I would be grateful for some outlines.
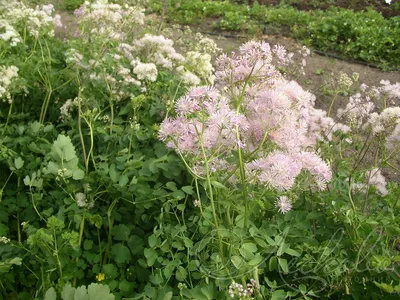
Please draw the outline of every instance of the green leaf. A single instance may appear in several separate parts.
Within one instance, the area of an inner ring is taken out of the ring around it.
[[[282,258],[279,258],[278,261],[281,268],[285,273],[288,273],[289,270],[288,269],[287,260]]]
[[[272,256],[269,260],[269,270],[272,271],[276,270],[277,268],[277,260],[276,256]]]
[[[390,285],[385,283],[379,283],[375,281],[374,280],[374,284],[382,290],[388,293],[393,293],[394,289],[393,286]]]
[[[147,265],[150,266],[154,265],[155,262],[158,256],[157,251],[156,251],[153,249],[146,248],[145,250],[144,248],[144,254],[147,260]]]
[[[80,286],[82,287],[78,287],[75,292],[75,296],[74,296],[73,300],[89,300],[89,297],[88,292],[86,286]]]
[[[118,172],[117,172],[115,164],[111,164],[109,170],[109,174],[111,179],[113,183],[117,183],[118,181]]]
[[[123,224],[122,224],[115,226],[112,230],[112,234],[114,239],[120,241],[127,241],[129,238],[130,232],[130,228],[127,226]]]
[[[178,190],[174,192],[173,191],[172,195],[175,199],[180,200],[184,198],[185,198],[185,193],[180,190]]]
[[[52,287],[48,289],[45,294],[44,299],[45,300],[55,300],[57,299],[57,295],[55,289]]]
[[[75,169],[73,172],[72,176],[74,180],[82,180],[85,176],[85,174],[83,170],[79,169]]]
[[[110,290],[108,286],[104,285],[96,284],[97,283],[93,283],[89,285],[88,290],[89,300],[114,300],[115,298],[115,296],[110,293]]]
[[[180,265],[177,269],[176,274],[176,279],[179,281],[185,281],[185,278],[186,280],[188,274],[186,270],[181,266]]]
[[[174,292],[169,291],[171,292],[166,293],[164,296],[163,300],[168,300],[172,299],[173,293]]]
[[[285,254],[286,253],[292,256],[299,257],[301,254],[295,250],[290,248],[289,248],[285,250]]]
[[[244,262],[242,258],[239,256],[232,256],[231,259],[231,261],[236,268],[239,269],[244,266]]]
[[[172,181],[168,182],[167,181],[166,186],[167,188],[172,191],[177,191],[176,183],[174,182],[170,182]]]
[[[221,182],[215,181],[211,181],[211,185],[218,189],[225,189],[226,191],[227,187],[220,183]]]
[[[76,158],[75,148],[74,147],[69,136],[65,136],[61,134],[59,134],[56,141],[53,144],[52,151],[52,155],[57,154],[61,160],[69,161],[75,158]]]
[[[263,257],[261,255],[257,254],[258,255],[254,255],[256,256],[247,263],[251,266],[255,266],[259,264],[260,264],[263,259]]]
[[[304,295],[305,293],[306,295],[307,290],[306,286],[304,284],[300,284],[299,287],[300,292]]]
[[[133,284],[129,282],[125,279],[121,281],[119,285],[119,288],[121,291],[126,293],[133,290],[134,288]]]
[[[248,260],[253,259],[255,251],[256,253],[257,251],[257,247],[255,244],[251,243],[246,243],[244,244],[243,244],[239,250],[239,251],[244,258]]]
[[[193,192],[193,187],[191,186],[186,186],[182,187],[182,190],[187,194],[188,194],[192,195],[194,191]]]
[[[21,169],[23,167],[24,163],[24,162],[21,157],[17,157],[19,158],[14,159],[14,164],[16,168],[17,169]]]
[[[93,241],[91,240],[85,240],[83,246],[85,250],[91,250],[93,246]]]
[[[150,247],[153,248],[158,244],[158,239],[155,235],[151,235],[150,237],[149,235],[148,242]]]
[[[119,185],[122,187],[126,186],[129,181],[129,179],[127,175],[122,175],[119,180]]]
[[[32,132],[32,133],[36,134],[40,131],[41,125],[38,121],[34,121],[34,122],[30,124],[30,128]]]
[[[283,290],[277,290],[272,293],[271,300],[284,300],[286,297],[286,292]]]
[[[115,279],[118,275],[118,268],[113,264],[107,264],[103,265],[103,271],[106,279]]]
[[[63,300],[75,300],[75,293],[76,289],[72,287],[70,283],[67,283],[63,288],[62,293],[61,291],[61,296]]]
[[[114,259],[117,263],[128,263],[131,259],[131,254],[128,248],[122,244],[120,243],[112,246],[111,251],[111,253]]]

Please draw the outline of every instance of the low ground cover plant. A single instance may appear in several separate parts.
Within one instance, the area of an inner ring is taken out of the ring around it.
[[[242,45],[237,55],[220,55],[213,65],[212,58],[218,50],[212,41],[199,35],[187,42],[183,33],[176,42],[167,37],[176,35],[176,30],[166,30],[164,35],[150,25],[140,6],[113,4],[103,0],[85,4],[75,11],[80,26],[74,37],[64,42],[53,36],[54,26],[61,25],[51,5],[27,6],[18,0],[0,4],[0,62],[0,166],[0,299],[314,299],[396,299],[400,293],[399,266],[399,229],[400,189],[397,182],[384,179],[387,171],[397,174],[400,138],[400,83],[383,82],[375,87],[359,84],[355,75],[338,77],[336,94],[348,92],[351,85],[358,85],[358,92],[349,97],[349,103],[335,114],[330,108],[327,112],[314,108],[315,97],[294,81],[290,74],[303,70],[292,62],[294,55],[299,55],[305,64],[309,50],[305,48],[293,55],[280,46],[254,40]]]
[[[198,24],[206,17],[219,18],[215,22],[214,27],[225,30],[242,31],[253,33],[267,32],[272,33],[286,32],[309,46],[321,51],[336,52],[345,57],[376,64],[384,68],[398,68],[400,64],[399,57],[400,42],[399,35],[400,29],[399,16],[386,19],[379,13],[371,9],[358,12],[333,6],[326,10],[301,11],[289,6],[281,6],[275,7],[260,5],[255,1],[252,5],[240,4],[228,1],[187,1],[178,0],[170,2],[168,6],[161,6],[158,1],[150,1],[150,7],[156,11],[167,10],[169,20],[185,24]]]

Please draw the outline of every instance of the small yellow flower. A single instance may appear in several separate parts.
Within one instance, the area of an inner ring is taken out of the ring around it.
[[[102,281],[105,279],[105,275],[103,273],[99,273],[96,277],[97,281],[101,282]]]

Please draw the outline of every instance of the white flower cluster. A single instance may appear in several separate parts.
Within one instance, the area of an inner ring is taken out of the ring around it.
[[[90,209],[94,207],[94,203],[95,202],[91,201],[88,202],[84,193],[80,192],[79,192],[75,194],[75,199],[79,207],[84,208]]]
[[[388,97],[388,99],[392,101],[394,103],[395,100],[400,100],[400,82],[398,82],[394,84],[390,84],[390,82],[388,81],[383,80],[380,82],[382,85],[379,89],[380,91],[385,93]]]
[[[0,238],[0,243],[8,244],[11,240],[8,238],[4,236],[3,236],[1,237]]]
[[[16,66],[12,66],[8,67],[0,66],[0,99],[3,99],[3,102],[9,101],[7,102],[11,103],[11,100],[10,87],[13,82],[18,76],[18,69]]]
[[[15,29],[14,27],[9,24],[6,20],[0,20],[0,39],[4,40],[5,42],[9,42],[12,47],[16,46],[18,42],[19,43],[22,42],[21,36],[19,34]]]
[[[78,99],[76,98],[73,100],[69,99],[61,106],[60,111],[60,119],[62,120],[66,120],[72,118],[72,117],[71,113],[74,108],[75,107],[76,107],[78,103]]]
[[[209,84],[213,84],[215,77],[213,74],[214,70],[214,69],[211,63],[211,58],[210,54],[207,53],[203,54],[199,52],[195,51],[190,51],[186,53],[185,62],[184,60],[185,67],[189,70],[195,71],[201,78],[208,79],[209,83]]]
[[[337,113],[337,117],[340,119],[344,118],[348,120],[352,127],[355,126],[360,127],[365,119],[369,116],[372,111],[374,110],[375,106],[371,99],[368,95],[364,97],[359,93],[357,93],[349,98],[349,102],[344,109],[338,109]]]
[[[389,193],[386,187],[386,180],[384,176],[381,173],[380,169],[376,168],[372,168],[374,169],[367,171],[365,175],[366,177],[367,184],[362,183],[358,183],[353,185],[353,189],[356,191],[365,192],[363,193],[367,192],[368,188],[371,186],[375,187],[377,193],[381,195],[381,196],[385,196]]]
[[[135,73],[136,74],[138,79],[141,80],[148,80],[152,82],[156,81],[158,72],[157,69],[156,65],[152,63],[143,63],[139,61],[135,62],[136,61],[132,61],[131,64],[133,68],[133,73]]]
[[[2,1],[0,4],[0,12],[3,12],[1,17],[8,21],[10,26],[14,27],[14,32],[18,26],[25,26],[26,29],[29,35],[36,37],[41,33],[52,35],[54,35],[54,25],[61,26],[60,16],[52,16],[55,7],[51,4],[45,5],[40,7],[38,6],[34,9],[25,5],[25,4],[19,1],[13,0],[8,1]],[[8,32],[13,32],[9,27]]]
[[[92,3],[86,1],[79,9],[75,11],[75,15],[79,18],[79,23],[90,30],[89,31],[92,37],[101,38],[106,37],[113,40],[120,41],[125,41],[134,27],[140,25],[144,25],[145,16],[142,9],[130,6],[126,4],[122,6],[118,4],[108,3],[108,0],[99,0]]]
[[[366,127],[370,126],[372,130],[373,134],[377,134],[387,132],[385,133],[389,133],[392,132],[395,127],[400,123],[400,107],[389,107],[385,109],[379,114],[375,112],[371,114],[366,125]]]
[[[146,57],[148,61],[153,63],[164,68],[171,70],[178,64],[184,63],[185,58],[181,54],[177,53],[173,45],[173,40],[168,39],[161,35],[157,35],[145,34],[143,37],[133,42],[131,49],[137,54],[142,57]]]

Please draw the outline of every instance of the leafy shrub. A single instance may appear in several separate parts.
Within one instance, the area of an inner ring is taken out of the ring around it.
[[[359,86],[359,93],[350,97],[349,104],[332,119],[332,107],[326,112],[314,108],[315,97],[281,72],[292,74],[292,55],[280,46],[273,47],[263,42],[250,42],[242,46],[237,55],[219,57],[215,69],[210,60],[216,49],[215,43],[197,34],[190,43],[182,33],[178,43],[153,31],[139,6],[110,5],[104,1],[85,5],[76,11],[80,30],[65,43],[53,38],[54,23],[60,25],[51,5],[30,8],[18,1],[0,4],[1,41],[0,124],[0,297],[5,299],[100,299],[222,299],[233,298],[279,299],[298,297],[384,299],[390,293],[398,293],[399,187],[396,182],[387,182],[383,174],[389,169],[397,170],[400,113],[393,102],[398,100],[400,84],[383,83],[378,87]],[[357,82],[356,76],[340,75],[332,94],[349,93]],[[304,59],[310,53],[305,47],[301,54]],[[374,107],[382,101],[382,112]],[[177,33],[173,27],[168,34]]]

